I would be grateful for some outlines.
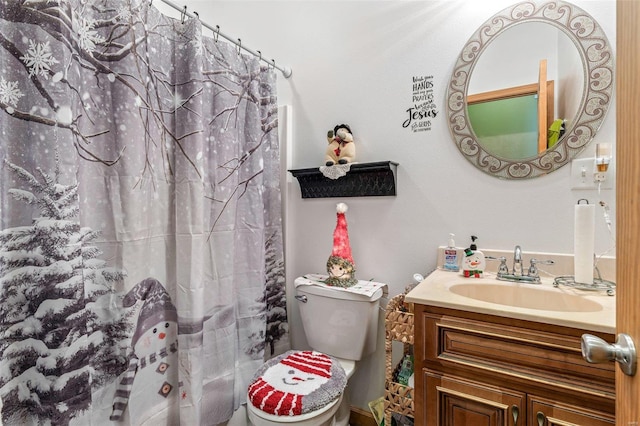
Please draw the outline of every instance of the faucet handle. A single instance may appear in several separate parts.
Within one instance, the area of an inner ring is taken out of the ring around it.
[[[538,260],[534,258],[533,257],[530,261],[530,266],[528,271],[528,275],[531,277],[538,277],[539,275],[537,264],[550,265],[556,264],[555,263],[555,261],[551,260]]]
[[[506,257],[502,256],[501,257],[485,256],[485,259],[492,260],[497,260],[501,262],[498,268],[498,274],[508,274],[508,268],[506,262]]]

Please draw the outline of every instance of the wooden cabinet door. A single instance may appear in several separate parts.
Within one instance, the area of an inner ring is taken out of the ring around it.
[[[534,426],[614,426],[616,417],[591,410],[585,407],[578,407],[564,404],[560,405],[549,399],[535,396],[529,396],[528,401],[528,413],[529,425]]]
[[[525,410],[526,395],[519,392],[481,384],[455,377],[441,375],[435,372],[425,370],[423,379],[425,384],[426,397],[424,413],[415,413],[423,416],[423,422],[417,423],[429,426],[518,426],[526,424]]]

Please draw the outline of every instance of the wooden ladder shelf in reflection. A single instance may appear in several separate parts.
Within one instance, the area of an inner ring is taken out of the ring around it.
[[[548,145],[548,130],[550,122],[548,120],[548,107],[547,64],[547,59],[541,59],[539,66],[538,93],[538,154],[546,150]],[[553,100],[550,105],[552,109],[551,120],[553,120]]]

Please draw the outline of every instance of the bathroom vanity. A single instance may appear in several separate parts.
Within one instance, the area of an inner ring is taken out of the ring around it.
[[[548,279],[537,285],[498,281],[494,278],[463,278],[459,274],[436,270],[406,296],[405,300],[414,303],[415,325],[415,424],[428,426],[521,425],[615,425],[615,363],[589,364],[583,358],[581,352],[581,337],[583,333],[593,334],[609,341],[615,341],[615,298],[599,292],[588,292],[566,288],[554,288]]]

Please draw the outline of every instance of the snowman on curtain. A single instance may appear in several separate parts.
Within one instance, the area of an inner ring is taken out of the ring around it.
[[[135,426],[161,422],[171,426],[179,423],[180,384],[178,370],[178,315],[169,295],[160,282],[152,278],[147,278],[131,289],[123,299],[123,306],[130,307],[141,301],[136,328],[132,337],[129,367],[118,380],[110,420],[117,421],[122,420],[125,410],[128,410],[130,423]]]

